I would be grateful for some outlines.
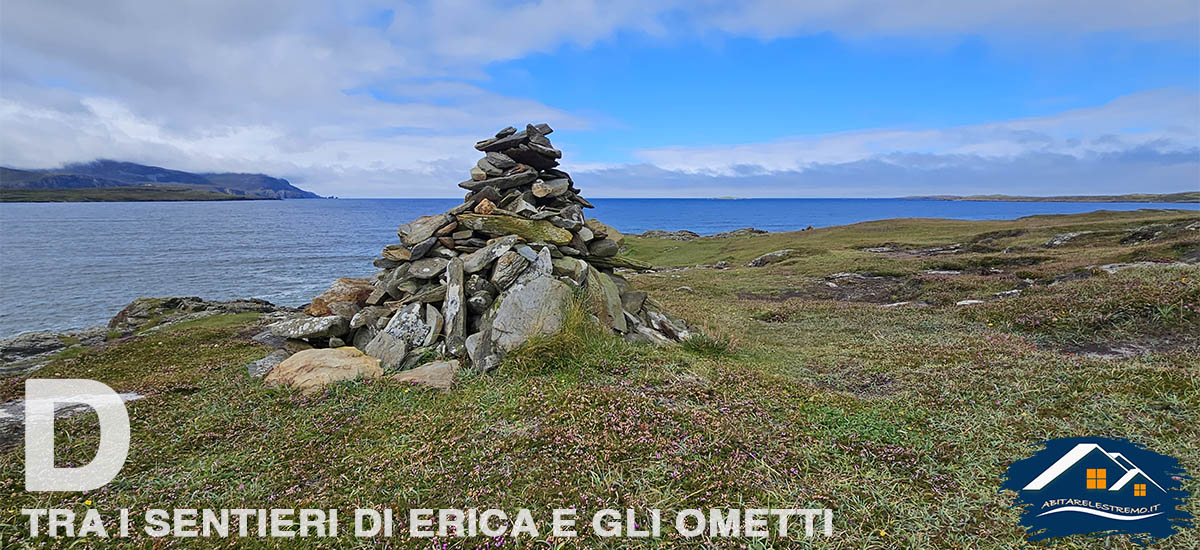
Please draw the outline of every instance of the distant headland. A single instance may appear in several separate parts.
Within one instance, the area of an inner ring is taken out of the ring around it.
[[[110,160],[98,160],[93,162],[68,165],[58,169],[28,170],[0,167],[0,202],[106,202],[151,201],[265,200],[322,198],[317,194],[295,187],[285,179],[258,174],[232,173],[193,173],[133,163]]]
[[[1014,196],[998,194],[961,196],[953,195],[911,196],[900,198],[919,200],[983,201],[1032,202],[1135,202],[1158,203],[1195,203],[1200,202],[1200,192],[1181,192],[1168,194],[1135,194],[1080,196]]]

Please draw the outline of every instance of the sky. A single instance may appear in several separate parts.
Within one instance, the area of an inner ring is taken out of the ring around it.
[[[1034,0],[879,2],[859,0],[767,1],[430,1],[221,0],[150,2],[137,0],[6,0],[0,7],[0,166],[46,169],[105,157],[192,171],[267,173],[321,194],[343,197],[452,197],[479,156],[472,144],[504,127],[547,122],[566,168],[587,197],[890,197],[916,195],[1001,193],[1023,195],[1200,191],[1200,3],[1193,0]]]

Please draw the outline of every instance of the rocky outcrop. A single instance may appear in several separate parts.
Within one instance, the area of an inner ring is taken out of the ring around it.
[[[764,254],[756,258],[747,264],[748,267],[760,267],[780,262],[790,257],[795,254],[795,249],[784,249]]]
[[[270,333],[289,342],[302,341],[319,349],[346,341],[377,361],[382,371],[399,372],[419,367],[427,370],[398,378],[447,387],[456,369],[429,360],[460,362],[478,371],[494,370],[506,354],[533,337],[553,334],[561,329],[572,300],[582,297],[600,324],[631,341],[665,344],[688,336],[686,325],[661,313],[656,304],[614,272],[618,269],[644,269],[650,266],[621,254],[624,237],[618,230],[582,214],[592,204],[582,197],[570,174],[556,168],[563,154],[547,139],[553,130],[545,124],[527,125],[522,132],[510,127],[475,145],[484,155],[470,171],[470,179],[459,184],[467,193],[462,204],[442,214],[421,217],[398,227],[399,243],[386,245],[374,263],[380,270],[369,280],[340,279],[306,309],[307,317],[284,320],[270,326]],[[276,377],[299,353],[273,367],[266,379]]]
[[[688,241],[698,239],[720,239],[745,236],[765,234],[769,231],[756,229],[752,227],[748,227],[704,236],[688,230],[671,231],[657,230],[652,230],[644,232],[640,236],[644,238],[651,238],[681,241]]]
[[[168,298],[138,298],[125,307],[109,321],[107,328],[123,335],[154,328],[158,328],[214,315],[235,314],[239,313],[288,314],[294,311],[289,308],[283,308],[261,299],[244,299],[229,301],[207,301],[197,297],[172,297]]]

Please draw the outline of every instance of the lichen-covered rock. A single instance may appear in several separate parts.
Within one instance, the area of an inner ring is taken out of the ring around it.
[[[445,339],[447,351],[452,355],[461,357],[465,343],[466,331],[466,322],[464,278],[465,262],[461,259],[457,258],[450,261],[447,267],[447,286],[446,295],[443,305]]]
[[[274,323],[268,327],[274,335],[279,336],[302,339],[339,337],[346,334],[349,330],[349,320],[342,317],[332,315],[321,317],[303,317]]]
[[[399,309],[391,319],[383,331],[402,340],[408,349],[424,346],[430,331],[430,327],[423,312],[424,308],[422,302],[414,302]]]
[[[377,359],[368,356],[353,347],[305,350],[292,355],[274,367],[263,381],[270,385],[282,385],[294,388],[306,394],[315,393],[335,382],[364,378],[379,378],[383,372]]]
[[[509,216],[496,215],[461,214],[457,217],[461,226],[486,234],[499,236],[508,235],[517,235],[528,241],[541,241],[559,245],[566,245],[571,241],[572,235],[569,231],[556,226],[549,222],[540,220],[532,220]]]

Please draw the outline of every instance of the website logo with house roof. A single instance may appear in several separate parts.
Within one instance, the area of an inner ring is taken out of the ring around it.
[[[1126,440],[1091,437],[1049,440],[1044,443],[1045,447],[1029,458],[1012,463],[1001,488],[1017,492],[1014,505],[1022,510],[1021,521],[1031,541],[1075,535],[1109,536],[1128,535],[1135,542],[1146,544],[1164,538],[1192,525],[1191,514],[1178,508],[1187,500],[1188,492],[1181,487],[1187,476],[1177,460]]]

